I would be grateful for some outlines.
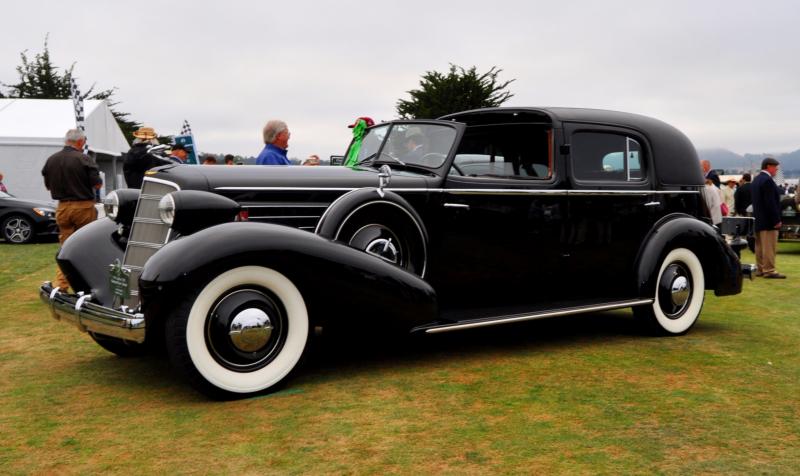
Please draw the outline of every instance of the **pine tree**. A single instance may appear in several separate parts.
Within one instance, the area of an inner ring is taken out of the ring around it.
[[[462,67],[451,64],[449,72],[445,74],[435,71],[429,71],[425,73],[420,81],[420,89],[408,91],[411,96],[410,100],[398,100],[396,108],[398,115],[403,119],[433,119],[448,114],[473,109],[499,106],[514,95],[504,89],[515,79],[499,83],[497,77],[502,70],[494,66],[487,73],[479,74],[475,65],[467,70]]]
[[[20,53],[21,64],[15,68],[19,76],[19,81],[14,84],[1,83],[9,90],[5,93],[0,90],[0,97],[17,98],[52,99],[71,99],[71,84],[75,62],[68,68],[59,73],[59,68],[52,63],[50,56],[47,37],[46,36],[43,51],[34,55],[32,59],[28,56],[27,50]],[[82,94],[82,99],[108,100],[110,109],[127,140],[131,142],[133,133],[141,124],[129,118],[129,113],[121,112],[114,108],[119,102],[112,102],[116,87],[95,92],[95,83],[90,88]]]

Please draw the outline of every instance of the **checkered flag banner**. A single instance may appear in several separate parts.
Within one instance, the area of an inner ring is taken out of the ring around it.
[[[85,123],[83,101],[78,87],[74,77],[70,77],[70,82],[71,94],[73,102],[76,123],[76,127],[85,133]],[[88,146],[88,140],[84,144],[83,150],[84,154],[88,154],[89,147]]]
[[[192,131],[190,126],[187,120],[184,120],[181,129],[180,135],[184,136],[187,135],[192,135]]]

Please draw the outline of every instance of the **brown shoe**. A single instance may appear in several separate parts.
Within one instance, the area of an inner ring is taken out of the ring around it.
[[[764,278],[771,279],[786,279],[786,276],[782,274],[775,272],[772,273],[764,274]]]
[[[764,275],[764,273],[762,272],[756,272],[755,275],[757,277],[763,277]]]

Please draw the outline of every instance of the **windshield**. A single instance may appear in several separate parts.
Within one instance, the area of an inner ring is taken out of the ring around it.
[[[0,198],[11,198],[14,197],[10,194],[0,191]]]
[[[456,138],[456,129],[445,125],[431,124],[406,124],[402,123],[390,125],[377,127],[370,129],[365,137],[359,153],[359,160],[373,159],[377,162],[390,162],[421,166],[428,168],[438,168],[443,164]],[[380,154],[376,155],[381,142]]]
[[[390,125],[386,124],[369,129],[363,139],[357,158],[357,162],[361,162],[367,159],[371,159],[375,157],[380,146],[385,138]]]

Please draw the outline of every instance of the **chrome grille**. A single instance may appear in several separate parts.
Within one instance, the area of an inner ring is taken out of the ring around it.
[[[158,210],[158,204],[162,197],[166,194],[180,189],[175,183],[145,177],[129,235],[128,243],[123,262],[123,268],[130,270],[130,298],[120,303],[132,308],[139,306],[138,280],[144,265],[149,258],[169,240],[171,227],[161,222]]]

